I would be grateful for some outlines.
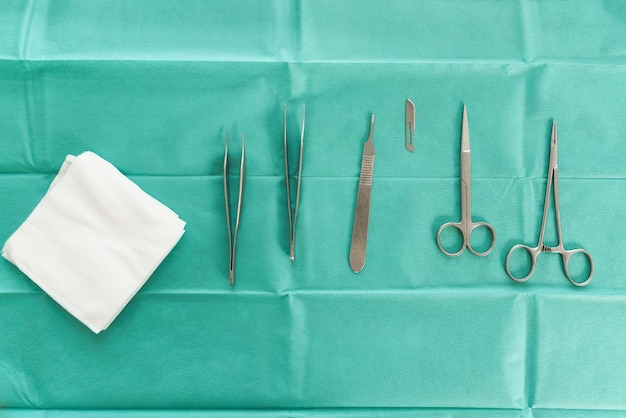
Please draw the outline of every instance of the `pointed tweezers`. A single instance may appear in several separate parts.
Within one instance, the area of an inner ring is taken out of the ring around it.
[[[300,192],[301,188],[302,167],[304,143],[305,115],[305,106],[303,103],[302,108],[302,120],[300,144],[298,170],[298,176],[296,192],[295,205],[293,212],[292,211],[291,197],[290,176],[288,152],[287,129],[287,118],[286,105],[284,105],[284,152],[286,179],[286,186],[287,202],[289,226],[290,244],[290,256],[291,262],[295,262],[295,239],[296,225],[299,207]]]
[[[240,161],[239,185],[238,196],[237,209],[234,228],[234,233],[231,227],[230,204],[229,175],[228,152],[228,133],[226,136],[226,141],[224,158],[223,173],[226,219],[228,230],[229,256],[229,281],[231,286],[234,286],[235,280],[235,262],[237,238],[239,227],[242,204],[245,175],[245,153],[244,136],[242,132],[241,160]]]

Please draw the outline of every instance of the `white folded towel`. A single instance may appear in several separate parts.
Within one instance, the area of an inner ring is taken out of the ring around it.
[[[26,220],[8,239],[2,251],[2,256],[14,264],[65,309],[96,333],[106,329],[173,248],[184,233],[185,223],[170,209],[146,193],[121,173],[111,164],[92,152],[85,152],[77,156],[68,156],[46,194]]]

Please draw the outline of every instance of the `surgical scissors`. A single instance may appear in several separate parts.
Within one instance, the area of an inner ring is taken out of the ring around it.
[[[486,256],[493,250],[496,239],[496,234],[494,228],[489,224],[485,222],[473,222],[471,208],[471,161],[469,132],[466,106],[464,104],[463,111],[460,160],[461,207],[461,218],[460,222],[452,222],[444,223],[439,229],[437,233],[437,243],[441,251],[448,256],[458,256],[464,252],[467,247],[472,254],[479,256]],[[457,252],[448,252],[441,243],[441,235],[444,229],[452,227],[460,231],[463,241],[462,245]],[[472,247],[470,239],[473,232],[479,227],[484,227],[488,229],[491,235],[491,244],[488,249],[482,252],[478,252]]]
[[[505,263],[505,267],[508,274],[512,279],[518,282],[525,282],[533,275],[535,268],[538,255],[543,252],[559,253],[561,255],[565,274],[569,281],[576,286],[586,286],[592,280],[594,272],[594,265],[591,255],[585,250],[581,248],[570,250],[565,249],[562,237],[558,187],[558,162],[557,158],[558,142],[557,123],[553,122],[552,129],[549,162],[543,213],[539,237],[537,246],[533,247],[522,244],[517,244],[510,249],[507,255]],[[531,258],[531,268],[529,272],[525,277],[521,278],[514,277],[510,270],[510,257],[517,249],[522,249],[528,252]],[[579,252],[586,256],[590,264],[590,270],[589,275],[586,280],[579,282],[573,280],[569,273],[568,267],[571,257]],[[558,243],[556,247],[546,246],[544,242],[544,236],[548,211],[549,211],[550,195],[552,187],[554,190],[554,202]]]

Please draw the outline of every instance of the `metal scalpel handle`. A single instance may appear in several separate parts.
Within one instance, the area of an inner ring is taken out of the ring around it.
[[[352,269],[356,274],[363,269],[365,262],[367,240],[369,220],[371,195],[375,152],[373,142],[373,136],[375,115],[372,113],[370,125],[370,133],[368,139],[364,144],[359,183],[352,235],[349,263]]]

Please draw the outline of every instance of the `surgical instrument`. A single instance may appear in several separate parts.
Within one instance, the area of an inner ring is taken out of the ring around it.
[[[472,218],[471,203],[471,163],[470,142],[468,120],[466,106],[464,105],[463,110],[460,161],[461,208],[461,218],[460,222],[452,222],[444,223],[439,229],[437,233],[437,243],[440,249],[445,255],[452,256],[458,256],[464,252],[467,247],[472,254],[479,256],[486,256],[493,250],[496,239],[496,234],[494,228],[489,224],[485,222],[473,222]],[[461,235],[463,241],[459,250],[455,252],[450,252],[445,249],[441,242],[441,236],[443,231],[450,227],[458,229]],[[491,245],[485,251],[481,252],[476,251],[472,246],[470,238],[473,232],[479,228],[487,228],[491,235]]]
[[[302,108],[302,120],[298,168],[298,176],[295,200],[295,207],[292,213],[292,206],[290,180],[287,133],[287,108],[284,104],[284,149],[285,169],[287,202],[289,226],[290,244],[290,256],[291,262],[295,262],[295,236],[297,219],[299,207],[300,193],[301,187],[302,167],[304,144],[305,114],[305,106],[303,103]]]
[[[414,142],[415,120],[415,107],[413,103],[410,99],[406,99],[405,110],[405,145],[407,150],[414,153]]]
[[[223,180],[225,201],[226,217],[226,221],[228,229],[229,257],[229,281],[231,286],[234,286],[235,280],[235,262],[237,237],[239,229],[243,197],[245,176],[245,153],[244,134],[242,133],[241,153],[239,177],[239,183],[236,214],[234,227],[234,231],[232,230],[230,208],[230,184],[229,180],[230,174],[229,170],[228,153],[229,142],[227,133],[226,140],[223,169]]]
[[[537,246],[533,247],[522,244],[517,244],[510,249],[507,255],[505,263],[505,267],[508,274],[512,279],[518,282],[525,282],[533,275],[535,268],[538,255],[543,252],[559,253],[561,255],[565,274],[568,280],[573,284],[577,286],[586,286],[592,280],[594,272],[594,267],[593,260],[589,252],[581,248],[570,250],[565,249],[562,237],[558,187],[558,161],[557,157],[558,147],[558,140],[557,123],[553,121],[550,145],[549,164],[547,178],[543,213]],[[510,256],[519,249],[523,249],[530,255],[531,263],[531,267],[529,272],[524,278],[518,278],[513,275],[510,270]],[[554,247],[546,246],[544,240],[544,236],[548,211],[549,211],[550,197],[552,187],[554,192],[554,206],[555,210],[558,245]],[[570,275],[568,266],[572,256],[578,253],[582,253],[589,261],[590,269],[588,277],[583,281],[575,281]]]
[[[373,177],[375,149],[374,150],[373,139],[375,115],[371,114],[369,137],[365,143],[363,149],[359,182],[353,228],[349,259],[349,263],[353,271],[357,273],[363,269],[365,262],[367,240],[370,209],[371,194]]]

